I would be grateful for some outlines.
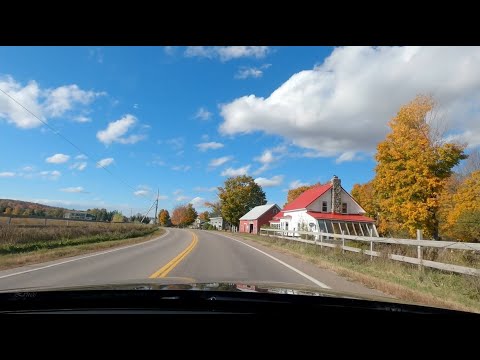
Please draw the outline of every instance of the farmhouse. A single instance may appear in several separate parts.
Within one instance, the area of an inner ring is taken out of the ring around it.
[[[375,224],[375,220],[365,216],[365,211],[355,200],[351,195],[342,188],[340,179],[335,174],[329,184],[316,186],[304,192],[298,197],[289,203],[277,214],[273,218],[270,222],[270,226],[279,229],[295,231],[319,231],[338,234],[343,233],[349,235],[374,236],[379,236]]]

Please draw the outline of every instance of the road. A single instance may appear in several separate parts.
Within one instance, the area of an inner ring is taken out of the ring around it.
[[[193,282],[232,281],[265,281],[315,285],[340,291],[377,295],[383,294],[341,277],[330,271],[322,269],[299,259],[249,241],[234,238],[227,233],[214,232],[198,230],[169,229],[164,235],[146,242],[89,254],[66,258],[49,262],[0,271],[0,290],[44,286],[64,286],[88,284],[103,284],[126,280],[136,281],[140,279],[178,277],[187,278]]]

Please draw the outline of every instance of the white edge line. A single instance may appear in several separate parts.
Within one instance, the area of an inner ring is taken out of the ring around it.
[[[52,264],[37,268],[22,271],[1,276],[0,275],[0,279],[6,278],[27,273],[36,271],[60,265],[93,257],[110,253],[117,251],[122,250],[133,247],[146,244],[157,240],[169,234],[169,230],[166,230],[166,233],[160,236],[148,241],[135,244],[109,250],[88,255],[81,257],[60,262]]]
[[[294,267],[275,257],[259,249],[244,242],[226,235],[221,234],[217,234],[222,236],[240,243],[253,249],[272,259],[277,262],[283,265],[289,269],[295,272],[319,286],[326,289],[332,289],[329,286],[317,280],[311,276]]]

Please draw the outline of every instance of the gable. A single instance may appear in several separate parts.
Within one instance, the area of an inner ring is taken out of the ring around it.
[[[347,204],[347,214],[364,214],[365,210],[359,205],[349,193],[345,191],[342,186],[341,197],[341,202]],[[323,201],[327,201],[327,213],[332,211],[331,195],[332,189],[328,189],[330,190],[323,194],[308,206],[307,208],[309,211],[322,212],[322,205]]]

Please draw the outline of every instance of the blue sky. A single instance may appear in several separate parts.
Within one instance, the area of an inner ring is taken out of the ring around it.
[[[160,207],[170,209],[177,204],[192,201],[200,211],[205,200],[215,200],[215,187],[221,185],[228,175],[247,173],[263,185],[268,201],[283,205],[288,188],[299,184],[327,181],[336,173],[348,191],[354,183],[368,181],[373,175],[375,146],[388,132],[387,123],[401,105],[411,100],[419,93],[433,94],[439,103],[437,122],[445,128],[445,138],[467,142],[470,150],[480,144],[479,100],[480,92],[480,48],[358,47],[337,48],[326,47],[1,47],[0,52],[0,87],[81,149],[84,155],[0,92],[0,143],[4,152],[0,162],[0,198],[20,199],[79,209],[102,207],[121,210],[127,215],[148,209],[158,186],[160,190]],[[99,161],[109,172],[99,167]]]

